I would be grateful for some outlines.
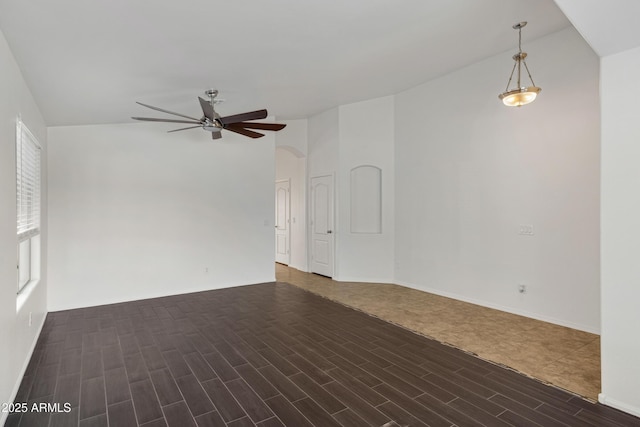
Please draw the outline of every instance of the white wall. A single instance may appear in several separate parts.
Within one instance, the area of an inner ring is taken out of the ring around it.
[[[313,178],[327,175],[333,177],[334,181],[334,213],[339,212],[340,207],[336,202],[335,194],[341,184],[336,178],[336,172],[338,168],[339,144],[339,122],[338,107],[313,116],[308,119],[307,174],[307,180],[308,184],[306,190],[308,195],[310,191],[309,187]],[[341,226],[338,222],[337,213],[334,218],[333,237],[334,235],[334,245],[332,253],[335,254],[336,241],[342,232]],[[334,256],[334,276],[338,269],[340,260]],[[307,229],[307,241],[310,242],[310,226]],[[312,253],[308,253],[309,262],[311,262]],[[308,221],[311,214],[309,213],[306,217]]]
[[[280,121],[278,122],[286,124],[285,129],[276,133],[275,134],[275,141],[276,147],[281,147],[290,149],[299,157],[303,157],[307,155],[308,147],[308,119],[299,119],[297,120],[288,120]]]
[[[336,248],[339,261],[335,279],[345,281],[359,281],[392,283],[394,275],[394,121],[394,97],[389,96],[339,107],[339,163],[338,180],[341,185],[337,189],[338,207],[338,223],[341,224]],[[350,229],[351,219],[351,187],[350,182],[352,169],[364,165],[380,168],[382,181],[380,191],[382,205],[380,233],[355,233]]]
[[[637,258],[640,253],[640,230],[637,225],[640,214],[640,169],[637,162],[640,157],[640,108],[637,102],[640,92],[636,79],[640,72],[640,47],[601,59],[602,152],[602,240],[601,244],[602,270],[602,332],[601,339],[602,387],[601,402],[640,416],[640,393],[637,388],[640,383],[640,342],[638,331],[640,320],[640,263]]]
[[[334,174],[338,168],[339,142],[339,128],[338,107],[321,113],[308,119],[308,161],[307,165],[309,177],[330,174]]]
[[[512,64],[512,50],[397,95],[395,108],[396,182],[396,282],[412,287],[592,332],[598,332],[600,324],[599,271],[599,155],[598,58],[573,28],[524,44],[528,64],[536,83],[543,88],[537,101],[521,108],[505,108],[496,96],[504,89]],[[519,225],[534,225],[534,236],[518,235]],[[518,283],[526,284],[527,294],[518,294]]]
[[[16,121],[19,115],[42,145],[42,176],[46,177],[47,146],[45,124],[2,33],[0,32],[0,112],[0,340],[3,344],[0,349],[0,402],[12,402],[31,354],[46,314],[47,283],[46,278],[46,268],[47,264],[46,251],[47,232],[46,221],[47,217],[46,198],[47,191],[46,180],[42,182],[41,281],[29,292],[18,312],[17,307],[17,276],[16,263],[17,243],[16,220],[16,172],[15,161]],[[7,413],[0,411],[0,425],[4,423]],[[32,313],[32,325],[29,327],[29,313]]]
[[[310,118],[308,122],[308,177],[330,175],[334,176],[334,209],[335,213],[334,232],[335,245],[334,280],[342,281],[393,282],[394,242],[394,189],[393,134],[394,98],[390,96],[342,106],[319,114]],[[350,173],[353,168],[362,165],[376,166],[382,170],[382,232],[378,234],[353,233],[350,228],[351,217],[350,206],[351,198]]]
[[[162,124],[129,124],[49,128],[49,219],[50,229],[49,310],[57,310],[269,281],[274,281],[274,136],[270,134],[259,140],[252,140],[226,131],[222,140],[213,141],[204,131],[196,130],[167,134]]]

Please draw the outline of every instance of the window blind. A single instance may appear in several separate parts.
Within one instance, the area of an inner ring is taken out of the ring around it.
[[[19,242],[27,239],[35,235],[39,234],[40,220],[40,165],[41,147],[36,139],[20,119],[18,120],[16,134],[16,160],[17,182],[17,233]]]

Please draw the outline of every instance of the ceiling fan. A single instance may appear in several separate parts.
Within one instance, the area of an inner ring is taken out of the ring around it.
[[[252,120],[267,118],[267,110],[265,109],[222,117],[214,109],[215,104],[222,101],[216,99],[218,94],[217,90],[211,89],[204,92],[210,98],[208,100],[198,97],[204,115],[200,119],[149,105],[139,102],[135,103],[151,109],[181,117],[189,120],[137,117],[132,117],[132,119],[143,121],[159,122],[180,123],[191,124],[192,126],[171,130],[167,132],[175,132],[199,127],[212,133],[212,138],[217,139],[221,138],[221,130],[227,130],[252,138],[259,138],[265,135],[250,129],[274,131],[278,131],[284,128],[286,124],[249,122]]]

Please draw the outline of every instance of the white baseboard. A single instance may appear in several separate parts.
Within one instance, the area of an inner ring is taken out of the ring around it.
[[[306,267],[306,266],[294,264],[295,263],[292,263],[287,266],[289,267],[298,270],[302,272],[309,272]]]
[[[341,277],[333,277],[333,280],[341,282],[369,283],[388,284],[393,284],[393,280],[389,278],[381,278],[369,277],[365,278],[361,277],[339,276]]]
[[[413,283],[395,280],[393,278],[357,277],[351,277],[335,276],[331,279],[341,282],[363,282],[389,284],[394,284],[429,293],[489,308],[546,322],[590,333],[600,335],[600,328],[587,325],[570,322],[552,317],[522,310],[514,309],[514,308],[491,303],[483,300],[472,298],[423,286],[419,286]]]
[[[640,408],[618,401],[619,400],[609,398],[606,394],[600,393],[598,396],[598,401],[604,405],[612,407],[635,416],[640,417]]]
[[[396,281],[396,284],[417,290],[473,304],[498,310],[558,325],[598,335],[600,335],[600,331],[598,327],[594,327],[587,325],[570,322],[561,319],[557,319],[552,317],[504,306],[473,298],[468,297],[423,286],[419,286],[408,282]]]
[[[46,313],[43,319],[38,327],[35,337],[21,370],[12,392],[9,400],[7,403],[13,402],[17,395],[20,386],[23,379],[32,356],[46,320]],[[0,412],[0,425],[4,425],[10,413],[4,412]]]

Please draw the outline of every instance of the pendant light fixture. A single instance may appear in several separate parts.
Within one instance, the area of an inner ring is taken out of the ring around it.
[[[532,102],[536,99],[537,94],[541,91],[540,87],[535,86],[525,60],[527,53],[523,52],[521,46],[521,31],[523,27],[527,25],[526,21],[515,24],[512,28],[518,30],[519,34],[519,52],[513,56],[515,63],[508,81],[506,90],[498,96],[506,106],[515,106],[519,107]],[[521,79],[521,68],[523,64],[532,86],[523,86]],[[517,85],[514,89],[509,89],[512,80],[517,68]]]

